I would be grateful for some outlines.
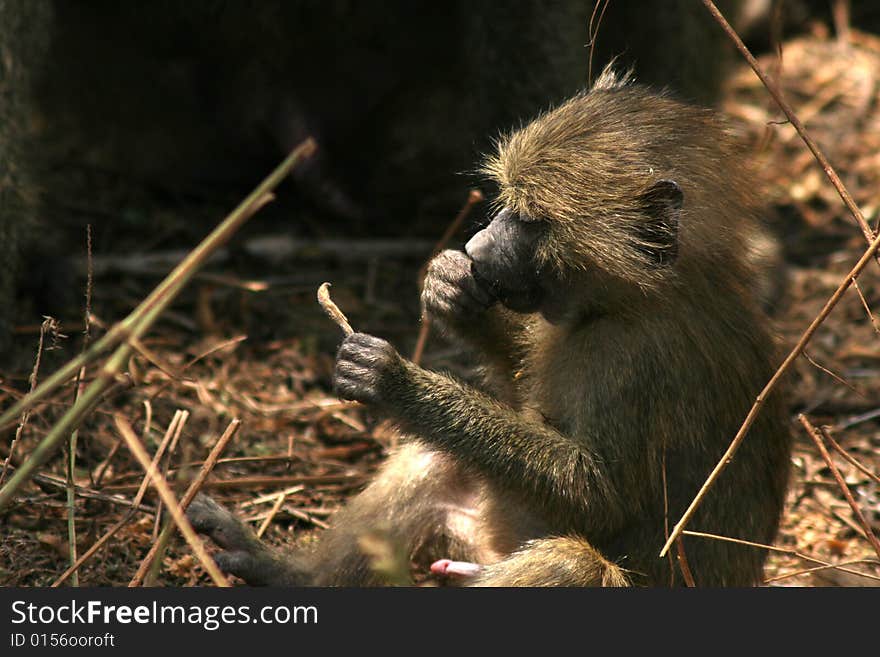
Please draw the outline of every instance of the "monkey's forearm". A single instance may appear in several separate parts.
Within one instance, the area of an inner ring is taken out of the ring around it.
[[[386,410],[407,430],[417,434],[428,443],[452,453],[484,473],[500,485],[546,505],[548,513],[559,516],[565,522],[603,532],[614,532],[624,515],[618,493],[603,472],[597,458],[587,448],[546,425],[526,420],[510,407],[478,391],[441,374],[425,370],[404,360],[401,376],[388,396]],[[600,513],[590,513],[594,509],[601,509]]]

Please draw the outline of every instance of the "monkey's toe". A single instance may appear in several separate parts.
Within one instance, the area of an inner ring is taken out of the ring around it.
[[[206,495],[198,494],[187,508],[186,515],[195,530],[200,533],[209,536],[221,549],[234,550],[254,551],[256,546],[260,545],[251,529],[242,523],[240,519]]]

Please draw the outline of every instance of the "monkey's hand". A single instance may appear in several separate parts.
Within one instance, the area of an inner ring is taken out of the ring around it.
[[[405,375],[403,359],[387,341],[362,333],[353,333],[345,338],[338,351],[334,379],[334,388],[340,398],[376,405],[384,405],[395,382]]]
[[[304,568],[300,567],[290,559],[281,555],[260,541],[249,527],[233,514],[206,495],[198,494],[186,510],[186,515],[196,531],[208,535],[223,551],[214,555],[215,561],[221,570],[240,577],[253,586],[275,585],[288,586],[300,586],[308,584],[309,577]]]
[[[463,252],[452,250],[445,250],[436,256],[429,264],[424,281],[421,297],[424,317],[429,317],[443,328],[449,330],[461,329],[483,314],[496,300],[489,290],[474,278],[471,259]]]

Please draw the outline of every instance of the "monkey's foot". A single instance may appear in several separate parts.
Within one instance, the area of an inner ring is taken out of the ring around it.
[[[458,561],[454,561],[447,559],[442,559],[434,562],[430,568],[431,573],[438,575],[461,577],[472,577],[480,574],[483,568],[481,565],[475,563]]]
[[[221,570],[242,578],[249,584],[254,586],[273,585],[303,585],[307,583],[307,574],[290,560],[283,557],[260,541],[249,527],[232,513],[207,496],[198,494],[185,512],[195,530],[210,537],[223,551],[213,556]]]

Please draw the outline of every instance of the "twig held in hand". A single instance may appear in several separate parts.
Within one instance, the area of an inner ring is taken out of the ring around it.
[[[329,292],[330,282],[324,282],[319,286],[317,294],[317,299],[322,308],[331,320],[338,325],[346,337],[355,332],[349,323],[346,317],[330,297]]]

